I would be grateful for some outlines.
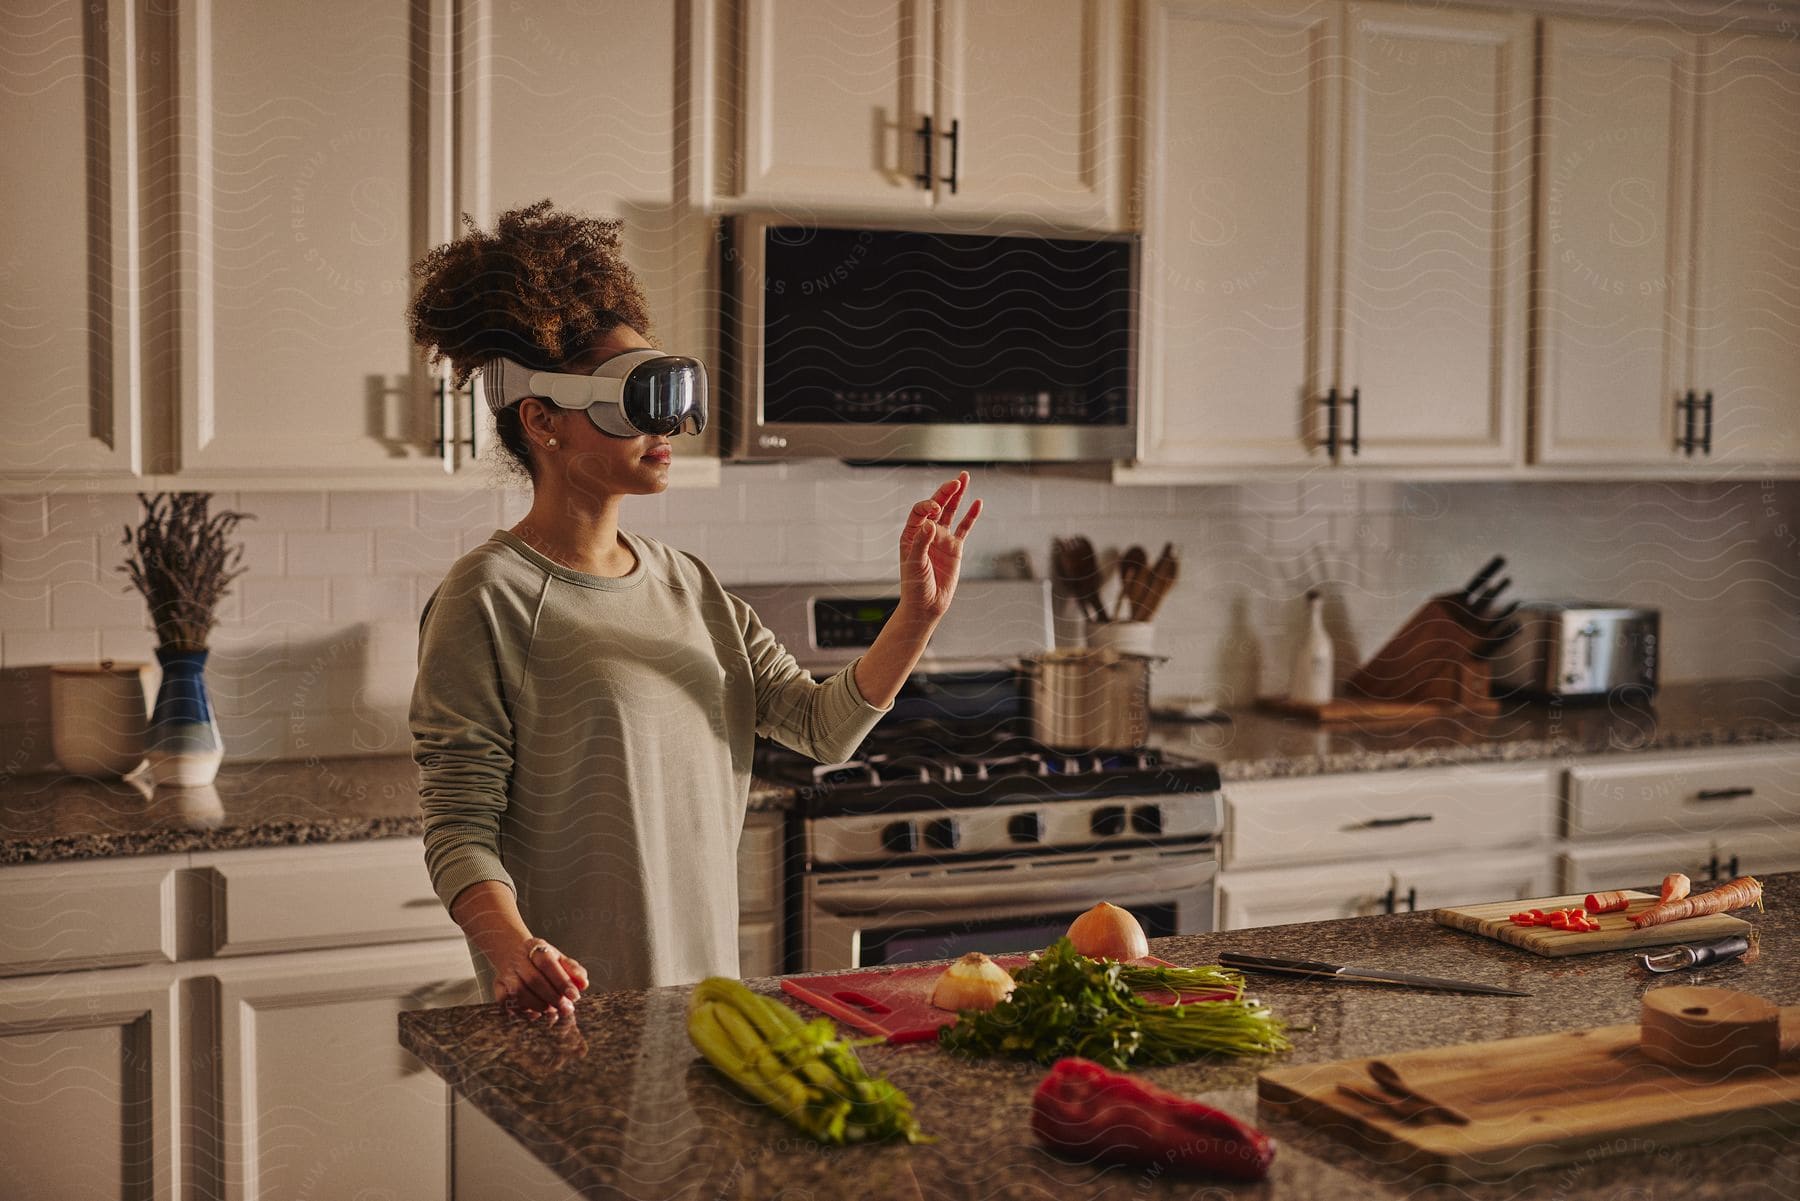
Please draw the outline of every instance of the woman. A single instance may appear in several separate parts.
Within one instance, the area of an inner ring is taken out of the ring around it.
[[[670,432],[705,422],[676,388],[645,391],[673,411],[632,417],[617,389],[591,383],[650,345],[644,295],[620,254],[617,222],[557,212],[544,200],[430,252],[413,268],[422,283],[409,313],[414,340],[451,364],[460,384],[479,367],[502,447],[530,477],[533,501],[525,517],[458,560],[425,607],[411,717],[426,822],[425,853],[434,888],[467,937],[484,996],[555,1023],[592,982],[611,988],[678,984],[737,971],[736,850],[745,815],[754,735],[763,734],[825,762],[846,758],[887,710],[953,598],[965,538],[982,508],[976,499],[953,528],[968,483],[965,472],[910,508],[900,535],[900,604],[868,652],[828,680],[815,681],[697,557],[620,527],[622,500],[667,488]]]

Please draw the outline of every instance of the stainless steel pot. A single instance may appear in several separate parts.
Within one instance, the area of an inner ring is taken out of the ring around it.
[[[1145,745],[1149,724],[1149,685],[1152,666],[1167,661],[1167,657],[1132,654],[1107,649],[1055,650],[1023,660],[1019,667],[1029,676],[1034,738],[1057,749],[1133,748]]]

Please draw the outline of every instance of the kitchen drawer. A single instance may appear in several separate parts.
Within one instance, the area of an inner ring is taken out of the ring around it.
[[[1456,848],[1495,848],[1538,844],[1554,837],[1558,799],[1555,773],[1548,767],[1480,767],[1358,773],[1226,784],[1227,822],[1224,863],[1227,868],[1400,856]]]
[[[1492,855],[1436,856],[1421,861],[1407,856],[1353,863],[1223,872],[1218,883],[1220,929],[1234,929],[1428,910],[1448,906],[1550,895],[1555,889],[1556,861],[1548,849]]]
[[[772,920],[741,923],[738,928],[739,976],[745,978],[779,975],[781,971],[781,934],[777,923]]]
[[[782,898],[782,851],[785,815],[777,813],[753,813],[748,816],[738,849],[739,914],[746,918],[773,915],[780,913]]]
[[[176,887],[185,856],[157,856],[82,862],[10,866],[0,874],[0,976],[18,976],[42,972],[172,962],[177,958]]]
[[[1702,753],[1652,757],[1626,756],[1571,767],[1568,772],[1566,820],[1569,839],[1602,838],[1635,833],[1706,833],[1723,827],[1763,825],[1780,829],[1800,828],[1800,744],[1786,744],[1771,750]]]
[[[212,880],[213,954],[228,955],[462,937],[433,891],[424,861],[420,839],[385,839],[352,845],[239,850],[194,856],[194,866],[209,868]]]
[[[1699,891],[1741,875],[1763,875],[1800,869],[1800,832],[1734,829],[1707,835],[1638,836],[1614,841],[1573,844],[1562,858],[1562,891],[1572,893],[1632,888],[1655,892],[1665,876],[1675,871],[1687,874]]]

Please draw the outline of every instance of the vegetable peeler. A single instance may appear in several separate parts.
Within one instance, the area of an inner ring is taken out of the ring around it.
[[[1670,973],[1725,962],[1745,954],[1750,949],[1750,939],[1742,934],[1716,942],[1697,946],[1680,946],[1658,954],[1645,954],[1640,957],[1642,965],[1653,973]]]

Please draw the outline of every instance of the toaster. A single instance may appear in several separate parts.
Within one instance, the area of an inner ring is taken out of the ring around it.
[[[1521,603],[1514,616],[1518,628],[1506,638],[1493,659],[1494,692],[1560,698],[1605,698],[1625,689],[1653,692],[1657,681],[1660,613],[1657,609],[1565,601],[1542,601]]]

